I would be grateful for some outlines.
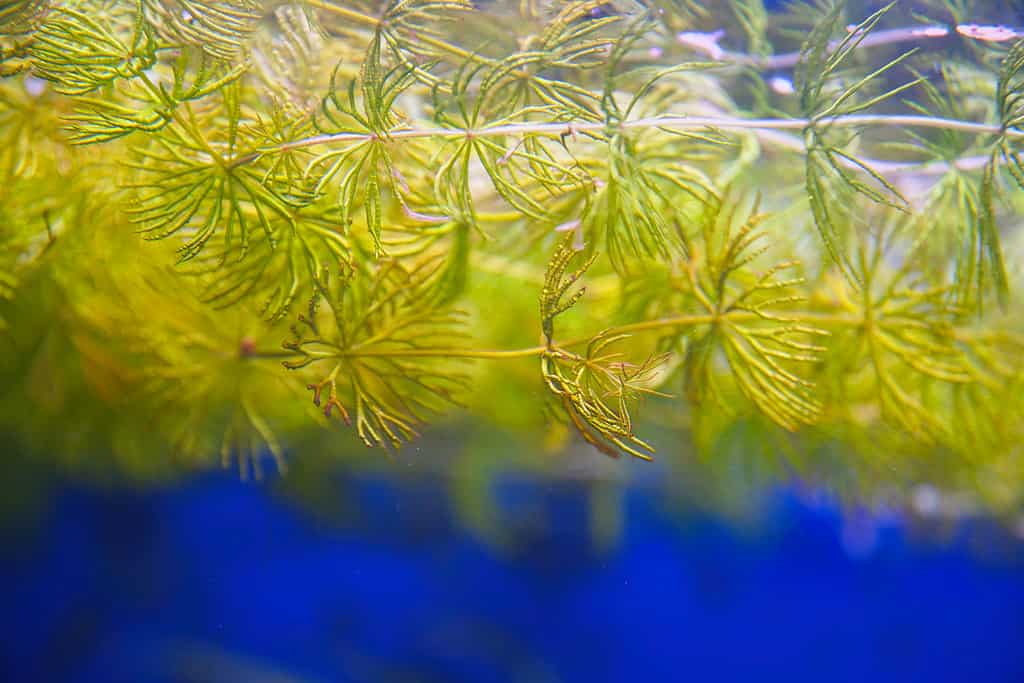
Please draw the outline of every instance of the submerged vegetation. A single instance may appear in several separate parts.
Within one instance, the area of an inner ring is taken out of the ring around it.
[[[307,439],[305,426],[345,423],[365,445],[392,450],[415,438],[425,425],[471,414],[491,430],[518,431],[547,452],[576,437],[609,456],[674,458],[671,443],[712,460],[740,450],[799,474],[898,487],[923,477],[1011,510],[1024,498],[1024,323],[1020,301],[1024,192],[1024,30],[999,25],[967,0],[906,3],[794,2],[769,12],[760,0],[613,2],[418,0],[195,1],[15,0],[0,8],[0,407],[2,429],[39,449],[94,459],[107,452],[142,472],[160,470],[170,455],[206,462],[212,453],[247,470]]]

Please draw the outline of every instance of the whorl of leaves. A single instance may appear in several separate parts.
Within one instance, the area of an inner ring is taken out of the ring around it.
[[[722,382],[732,382],[753,405],[774,422],[791,431],[819,420],[821,404],[807,370],[820,361],[826,349],[821,343],[827,332],[807,319],[805,298],[800,292],[805,279],[793,274],[801,265],[796,261],[784,261],[762,269],[754,266],[769,247],[770,234],[759,226],[764,219],[755,203],[745,218],[736,219],[737,206],[725,211],[721,200],[711,200],[703,214],[699,245],[694,245],[676,285],[687,301],[708,316],[711,324],[685,332],[684,374],[688,396],[698,404],[711,400],[719,410],[734,411],[726,394],[722,393]],[[730,369],[726,378],[718,377],[723,359]]]
[[[461,313],[446,306],[430,306],[430,292],[440,264],[436,259],[408,268],[393,260],[382,260],[366,274],[342,263],[339,273],[322,277],[323,287],[293,328],[294,337],[284,345],[295,357],[284,362],[286,368],[319,370],[318,379],[309,384],[314,403],[328,416],[335,412],[348,424],[352,424],[366,446],[396,447],[416,436],[419,426],[446,407],[457,404],[457,395],[468,388],[468,378],[459,368],[458,352],[463,338]]]
[[[178,250],[182,262],[191,260],[200,254],[214,235],[221,234],[220,245],[226,258],[245,258],[253,231],[259,230],[273,243],[278,236],[273,220],[291,221],[293,205],[264,183],[264,178],[254,166],[231,164],[243,142],[239,128],[239,104],[232,90],[224,90],[227,125],[223,135],[213,136],[194,126],[183,129],[171,127],[152,137],[147,146],[138,148],[137,159],[129,166],[136,171],[138,179],[125,186],[133,193],[134,201],[125,211],[148,239],[164,239],[175,235],[183,238]]]
[[[548,347],[541,357],[542,376],[557,405],[583,439],[607,455],[617,457],[621,451],[642,459],[650,460],[654,449],[634,434],[628,404],[644,393],[655,393],[651,386],[657,367],[664,361],[665,357],[650,357],[638,365],[623,360],[623,354],[611,351],[613,345],[626,339],[630,335],[602,332],[589,341],[584,354],[577,354],[558,347],[553,340],[555,319],[576,304],[584,294],[584,287],[570,292],[593,261],[593,256],[571,272],[566,272],[578,253],[572,247],[572,236],[568,235],[560,241],[549,263],[540,300],[542,328]]]
[[[853,265],[844,260],[846,238],[856,227],[848,210],[858,195],[877,203],[902,208],[907,202],[891,182],[862,161],[842,149],[843,144],[830,134],[829,119],[860,113],[912,87],[917,81],[908,82],[862,99],[858,96],[911,55],[913,51],[904,53],[849,83],[845,82],[843,70],[854,51],[895,3],[885,6],[855,26],[840,28],[843,4],[836,2],[810,33],[802,49],[795,75],[802,110],[810,122],[805,131],[806,156],[805,163],[806,190],[814,222],[830,255],[848,277],[855,278]],[[841,29],[846,34],[835,44],[831,39]]]
[[[101,17],[89,3],[79,3],[75,6],[55,7],[47,16],[35,34],[31,50],[36,75],[53,83],[56,90],[62,94],[77,96],[89,94],[119,78],[133,78],[154,65],[156,44],[150,28],[141,13],[130,8],[116,13],[103,13]]]
[[[213,57],[224,60],[236,60],[246,49],[246,42],[254,31],[262,15],[260,0],[223,0],[219,2],[204,2],[200,0],[140,0],[146,18],[160,36],[169,43],[199,47]]]

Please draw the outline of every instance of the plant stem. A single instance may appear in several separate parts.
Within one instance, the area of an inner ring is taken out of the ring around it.
[[[624,129],[663,128],[676,131],[687,131],[713,129],[779,130],[803,130],[813,125],[820,127],[849,127],[870,126],[931,128],[992,135],[1004,134],[1012,138],[1024,138],[1024,131],[1013,128],[1003,129],[998,125],[919,115],[875,115],[868,114],[818,118],[814,121],[804,118],[770,118],[748,119],[737,117],[670,116],[643,118],[621,122],[618,126]],[[532,135],[547,135],[555,137],[573,133],[600,133],[606,131],[607,123],[586,121],[582,122],[534,123],[514,123],[475,129],[451,128],[415,128],[395,130],[388,133],[388,139],[431,138],[465,138]],[[342,132],[308,137],[265,148],[246,157],[254,157],[269,153],[285,151],[331,143],[367,141],[375,136],[371,133]]]
[[[492,359],[497,360],[538,356],[548,349],[544,345],[520,349],[502,350],[481,350],[454,348],[424,349],[370,349],[362,350],[354,349],[338,354],[344,357],[437,357],[460,358]]]
[[[321,9],[359,24],[375,28],[381,23],[378,19],[366,14],[337,5],[319,0],[304,0],[304,4],[312,8]]]
[[[622,128],[642,128],[662,127],[679,131],[711,128],[752,130],[766,141],[803,152],[803,140],[770,134],[774,130],[805,130],[810,125],[829,127],[868,126],[935,128],[1024,139],[1024,131],[980,123],[924,116],[854,115],[818,119],[746,119],[731,117],[672,117],[639,119],[620,123]],[[874,31],[860,39],[857,49],[949,37],[954,33],[969,39],[990,42],[1000,42],[1024,36],[1024,29],[959,24],[954,27],[934,24]],[[411,129],[389,133],[392,139],[431,137],[453,138],[462,137],[545,134],[562,136],[567,132],[602,132],[607,125],[602,122],[587,121],[578,123],[509,124],[476,130],[460,129]],[[721,50],[716,41],[688,40],[686,36],[705,36],[685,32],[676,37],[679,42],[715,60],[767,71],[793,67],[800,61],[800,51],[764,56]],[[911,172],[927,175],[940,175],[952,169],[964,171],[982,169],[988,157],[961,158],[950,162],[938,161],[919,163],[864,159],[865,166],[884,174]],[[236,157],[227,164],[229,168],[252,162],[266,154],[337,142],[366,140],[370,135],[357,133],[340,133],[313,136]],[[303,0],[307,6],[329,12],[358,24],[379,30],[381,19],[321,0]],[[480,64],[494,65],[495,61],[451,43],[425,34],[418,37],[421,42],[458,58]],[[865,172],[857,165],[843,158],[839,163],[850,170]],[[549,82],[546,78],[533,74],[538,81]]]
[[[1010,138],[1024,139],[1024,131],[1014,128],[1003,129],[998,125],[919,115],[875,115],[868,114],[820,118],[814,121],[804,118],[770,118],[748,119],[737,117],[671,116],[635,119],[617,124],[624,129],[642,129],[659,128],[676,131],[700,131],[709,129],[748,130],[763,135],[765,141],[792,149],[804,149],[803,141],[795,137],[781,137],[778,131],[794,130],[801,131],[811,126],[824,127],[904,127],[952,130],[982,135],[1004,135]],[[473,129],[447,128],[414,128],[391,131],[387,136],[391,139],[491,137],[506,136],[545,135],[556,137],[577,133],[600,133],[605,131],[606,123],[585,121],[554,123],[516,123]],[[231,168],[253,162],[266,155],[322,145],[351,142],[365,142],[372,139],[373,133],[342,132],[316,135],[267,147],[238,156],[226,164]],[[978,157],[946,162],[915,163],[865,159],[865,164],[882,172],[915,171],[940,174],[953,166],[961,170],[979,169]]]
[[[902,27],[885,30],[876,30],[861,39],[857,49],[946,38],[955,33],[967,39],[985,42],[1003,42],[1024,37],[1024,29],[1001,26],[981,26],[973,24],[959,24],[954,27],[934,24],[912,27]],[[799,63],[801,55],[800,51],[770,55],[756,55],[725,50],[718,47],[716,41],[699,40],[707,34],[684,33],[677,36],[677,41],[699,53],[725,63],[753,68],[764,71],[782,70],[794,67]],[[838,46],[839,41],[833,41],[830,45],[830,50]]]
[[[1010,39],[1024,37],[1024,29],[1007,29],[1001,26],[979,26],[972,24],[959,24],[952,28],[946,25],[933,24],[873,31],[859,41],[857,49],[946,38],[955,33],[968,39],[990,42],[1003,42]],[[788,69],[799,63],[801,52],[797,51],[772,55],[753,55],[742,52],[723,50],[713,43],[686,40],[687,32],[679,35],[677,40],[695,51],[718,61],[754,68],[765,71]],[[377,18],[344,7],[319,0],[303,0],[307,6],[323,10],[365,26],[376,28],[381,23]],[[482,63],[486,58],[447,42],[434,39],[429,36],[421,36],[420,41],[459,57]],[[837,47],[840,41],[832,41],[830,49]]]
[[[555,348],[573,347],[588,343],[593,339],[593,335],[568,339],[552,346],[542,345],[517,349],[487,350],[479,349],[443,348],[403,349],[399,348],[365,349],[354,348],[337,352],[331,357],[406,357],[435,357],[501,360],[539,356]],[[748,311],[735,311],[719,315],[711,314],[682,315],[637,322],[608,328],[604,333],[612,335],[710,324],[722,319],[737,320],[752,320],[758,318],[758,314]],[[854,326],[862,324],[862,320],[850,316],[812,313],[805,313],[794,319],[794,322],[812,322],[823,324]],[[246,355],[251,358],[284,358],[296,356],[292,351],[257,351]]]
[[[701,41],[687,39],[688,34],[684,33],[677,38],[679,42],[697,52],[726,63],[750,67],[765,71],[781,70],[794,67],[800,60],[801,55],[800,51],[770,55],[753,55],[741,52],[723,50],[713,43],[706,44]],[[874,31],[862,39],[857,48],[862,49],[868,47],[895,44],[947,37],[951,33],[948,27],[936,25],[899,28]],[[829,45],[833,50],[839,43],[835,41]]]

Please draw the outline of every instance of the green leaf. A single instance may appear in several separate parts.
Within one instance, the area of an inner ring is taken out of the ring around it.
[[[257,0],[225,0],[216,3],[204,2],[200,0],[141,0],[145,17],[164,41],[181,47],[188,46],[198,47],[212,57],[226,61],[235,61],[246,49],[246,44],[262,16],[261,3]]]
[[[44,16],[50,5],[50,0],[9,0],[0,7],[0,36],[22,35],[33,31]]]
[[[283,363],[290,369],[315,368],[324,370],[317,381],[309,384],[314,403],[329,417],[336,410],[345,422],[353,424],[360,438],[369,447],[397,447],[416,436],[419,425],[432,415],[457,403],[456,395],[468,388],[468,377],[461,371],[457,352],[464,337],[461,313],[448,307],[431,305],[429,296],[440,262],[430,258],[408,268],[385,258],[365,272],[349,268],[329,281],[293,330],[295,337],[284,345],[296,357]]]
[[[544,353],[541,360],[542,374],[547,388],[564,414],[582,438],[601,452],[611,457],[618,457],[623,452],[644,460],[651,460],[654,450],[652,446],[635,435],[628,405],[641,395],[658,393],[651,387],[657,374],[657,369],[665,360],[666,356],[651,356],[638,365],[622,361],[623,354],[610,350],[613,344],[628,339],[628,335],[617,335],[604,331],[589,341],[585,353],[580,355],[553,348]]]
[[[592,183],[596,191],[587,195],[579,213],[582,224],[582,233],[592,248],[606,248],[613,267],[620,273],[628,273],[645,259],[670,260],[686,250],[685,227],[690,207],[698,208],[717,195],[712,183],[699,169],[681,160],[694,146],[691,138],[647,133],[638,134],[631,132],[615,133],[607,142],[607,169],[595,169],[595,173],[603,173],[603,178]]]
[[[205,284],[204,300],[219,308],[232,307],[254,299],[259,305],[260,314],[273,322],[290,313],[293,304],[298,298],[312,296],[322,285],[325,275],[350,259],[353,251],[350,240],[343,235],[337,216],[318,206],[303,207],[288,218],[272,215],[269,221],[270,232],[256,231],[250,235],[247,253],[240,259],[234,244],[226,244],[220,233],[211,240],[188,272],[201,280]]]
[[[275,217],[290,221],[294,207],[267,185],[258,169],[246,164],[232,164],[238,140],[231,132],[237,130],[237,123],[229,127],[228,140],[211,139],[191,128],[168,127],[153,137],[146,146],[138,148],[136,159],[128,165],[136,172],[136,180],[126,185],[133,195],[133,202],[125,211],[148,239],[163,239],[177,235],[184,239],[178,250],[182,262],[196,258],[214,235],[220,233],[222,251],[237,258],[244,258],[253,229],[260,229],[273,241],[275,237],[271,222]],[[237,120],[238,113],[228,114]]]
[[[140,11],[107,10],[91,7],[89,2],[55,8],[49,13],[35,34],[30,53],[34,63],[34,72],[40,77],[53,83],[58,92],[73,96],[86,95],[118,79],[131,79],[153,66],[156,60],[156,42]]]
[[[585,441],[609,456],[618,457],[620,451],[645,460],[651,459],[652,448],[633,433],[628,403],[642,393],[655,393],[651,386],[656,368],[666,359],[660,356],[649,358],[639,365],[624,362],[619,353],[606,353],[612,345],[627,338],[627,335],[604,332],[591,339],[583,356],[558,347],[553,340],[555,319],[578,302],[585,292],[583,287],[570,292],[595,259],[593,255],[570,273],[568,269],[579,253],[572,247],[573,237],[568,234],[558,245],[548,265],[540,300],[542,328],[548,346],[541,358],[541,369],[545,384],[566,417]]]
[[[734,403],[724,393],[723,385],[729,380],[762,414],[789,431],[818,421],[822,407],[813,383],[806,375],[806,368],[820,362],[825,349],[819,342],[827,333],[804,317],[803,277],[788,275],[801,265],[795,261],[783,261],[758,272],[751,267],[768,247],[769,233],[760,227],[766,216],[759,214],[756,202],[745,218],[732,225],[738,209],[731,207],[725,212],[726,200],[710,201],[704,213],[701,235],[702,244],[683,267],[688,276],[678,280],[678,290],[686,295],[683,305],[697,305],[715,322],[703,328],[678,333],[686,336],[685,376],[688,396],[699,404],[712,400],[724,410],[734,410]],[[728,366],[728,379],[719,377],[722,360]]]
[[[831,258],[854,284],[858,284],[852,264],[847,260],[846,241],[852,228],[849,207],[853,206],[856,195],[862,195],[874,202],[898,208],[906,207],[907,202],[893,185],[869,165],[842,149],[829,135],[829,126],[819,120],[839,118],[861,112],[916,85],[919,79],[895,87],[862,101],[856,101],[855,96],[907,58],[912,52],[904,53],[835,92],[830,87],[850,56],[895,3],[885,6],[855,26],[845,29],[845,37],[833,43],[831,37],[841,29],[843,3],[835,3],[811,32],[802,48],[796,76],[803,115],[811,121],[805,130],[805,187],[814,222]],[[868,177],[868,182],[862,181],[857,174]]]
[[[585,292],[585,288],[581,287],[570,295],[569,291],[595,261],[596,255],[591,256],[579,267],[567,275],[569,265],[579,253],[573,246],[572,236],[568,235],[560,241],[548,264],[540,300],[540,307],[542,330],[550,345],[553,339],[555,318],[576,304]]]
[[[1009,295],[1009,284],[1003,257],[998,225],[995,211],[996,179],[998,160],[994,152],[983,173],[979,195],[979,210],[976,221],[976,231],[974,239],[978,253],[977,284],[977,291],[983,294],[988,288],[989,279],[994,288],[1000,306],[1005,310]],[[981,311],[981,303],[979,299],[979,314]]]

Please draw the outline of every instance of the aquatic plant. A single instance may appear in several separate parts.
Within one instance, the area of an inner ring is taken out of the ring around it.
[[[795,2],[769,12],[760,0],[616,2],[417,0],[226,0],[14,0],[0,8],[0,281],[5,430],[64,452],[153,450],[153,433],[174,453],[251,461],[266,447],[283,462],[282,438],[307,423],[348,422],[366,446],[399,447],[443,415],[474,413],[497,428],[545,432],[549,447],[574,432],[602,453],[650,458],[655,450],[637,423],[685,435],[710,458],[742,429],[751,446],[774,443],[798,471],[812,470],[822,448],[848,455],[848,467],[879,479],[906,463],[941,462],[950,481],[1014,505],[1023,489],[1024,335],[1019,299],[1020,213],[1024,183],[1024,32],[989,22],[982,4],[948,0],[870,8],[859,2]]]

